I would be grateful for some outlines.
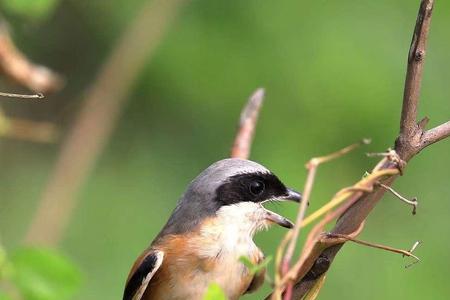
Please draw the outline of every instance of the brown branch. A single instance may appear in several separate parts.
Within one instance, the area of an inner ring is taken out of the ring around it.
[[[101,69],[96,80],[87,92],[82,109],[62,147],[60,155],[43,194],[36,213],[30,225],[26,238],[27,243],[54,245],[59,241],[66,226],[70,221],[72,212],[76,204],[76,195],[108,140],[127,98],[128,91],[145,63],[154,53],[175,17],[184,0],[154,0],[147,2],[122,36]]]
[[[35,92],[48,93],[54,92],[60,89],[64,84],[64,80],[54,72],[48,68],[41,65],[37,65],[29,61],[27,57],[16,47],[11,38],[5,22],[0,19],[0,70],[11,79]]]
[[[437,142],[450,136],[450,121],[447,122],[436,127],[425,132],[423,138],[424,146],[427,146]]]
[[[361,142],[355,143],[328,155],[320,157],[312,158],[306,165],[308,172],[307,178],[304,186],[302,203],[299,208],[295,225],[292,231],[286,234],[285,239],[290,240],[288,247],[283,259],[281,267],[281,273],[284,275],[288,273],[297,243],[301,228],[305,226],[303,222],[307,206],[314,183],[317,170],[320,164],[325,163],[338,158],[348,153],[362,145],[370,143],[370,139],[363,139]],[[284,299],[290,299],[293,285],[289,284],[286,290],[287,292],[284,297]],[[277,252],[282,253],[284,249],[281,249]],[[281,288],[281,286],[277,284],[277,288]],[[279,291],[275,291],[275,294],[279,294]],[[277,264],[276,269],[280,269]]]
[[[417,19],[415,28],[412,39],[408,56],[407,74],[405,80],[403,102],[400,125],[400,133],[409,137],[414,133],[416,127],[417,112],[420,93],[422,74],[424,63],[428,33],[429,31],[434,0],[428,0],[423,2],[422,0]]]
[[[315,240],[319,237],[320,233],[324,231],[326,225],[330,223],[345,212],[352,205],[361,198],[359,193],[355,193],[340,207],[333,211],[331,211],[318,223],[310,230],[307,237],[299,259],[299,264],[302,266],[307,254],[310,252]]]
[[[427,119],[423,120],[417,124],[417,110],[427,38],[430,24],[433,5],[434,0],[422,0],[408,57],[408,65],[405,83],[405,88],[401,119],[400,134],[395,143],[395,150],[398,155],[398,160],[394,161],[385,157],[373,170],[385,170],[403,168],[403,163],[408,161],[427,146],[450,135],[450,121],[429,131],[424,131]],[[375,188],[372,193],[363,195],[341,215],[331,233],[335,234],[348,235],[358,230],[372,210],[385,193],[385,189]],[[316,247],[306,256],[305,261],[311,260],[312,256],[314,260],[305,276],[299,274],[293,293],[293,299],[301,299],[314,284],[317,278],[309,274],[318,274],[323,271],[319,270],[321,264],[317,264],[318,259],[325,259],[331,264],[335,256],[341,248],[342,243],[323,249]],[[393,175],[381,181],[385,186],[390,186],[399,175]]]
[[[259,88],[252,94],[243,110],[242,110],[236,135],[231,152],[231,157],[236,158],[248,159],[250,152],[253,139],[258,118],[259,114],[264,99],[265,89]]]

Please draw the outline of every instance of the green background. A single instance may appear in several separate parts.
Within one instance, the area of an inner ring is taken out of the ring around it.
[[[189,181],[211,163],[228,155],[241,107],[253,90],[261,86],[266,88],[267,93],[250,158],[270,167],[287,184],[301,190],[305,177],[304,163],[311,157],[328,153],[368,136],[373,139],[372,145],[320,168],[309,208],[310,212],[321,206],[339,189],[356,181],[377,161],[364,156],[364,152],[380,152],[392,145],[398,131],[406,58],[420,1],[395,0],[323,1],[239,1],[193,0],[184,7],[152,59],[148,61],[128,94],[129,100],[108,145],[78,196],[79,202],[59,249],[78,264],[83,274],[83,286],[74,299],[121,299],[124,282],[133,260],[149,243],[163,225]],[[426,150],[413,160],[394,187],[406,196],[418,196],[420,203],[417,216],[411,216],[410,209],[388,194],[377,207],[366,224],[362,239],[408,249],[416,239],[424,242],[416,252],[423,262],[408,269],[403,268],[409,261],[397,255],[351,244],[346,245],[333,264],[319,299],[449,299],[450,241],[447,236],[450,228],[450,141],[445,141]],[[99,68],[116,41],[143,4],[143,0],[117,0],[13,1],[1,0],[1,12],[10,24],[15,42],[33,60],[55,69],[66,77],[67,85],[64,90],[50,97],[43,103],[1,99],[2,107],[11,115],[54,122],[66,133],[82,103],[85,90],[95,79]],[[7,250],[19,246],[56,159],[61,143],[49,145],[0,139],[0,233]],[[424,74],[420,116],[430,116],[432,126],[449,120],[450,38],[450,5],[448,1],[436,1]],[[257,235],[256,240],[267,255],[272,254],[285,231],[279,227]],[[288,203],[272,207],[286,216],[295,217],[296,205]],[[243,299],[261,299],[270,290],[267,284],[258,292]],[[16,87],[3,78],[0,84],[2,91],[11,91]]]

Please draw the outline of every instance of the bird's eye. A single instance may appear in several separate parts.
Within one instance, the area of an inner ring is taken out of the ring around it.
[[[265,186],[263,182],[259,181],[254,181],[250,183],[249,187],[250,191],[253,195],[257,196],[263,193]]]

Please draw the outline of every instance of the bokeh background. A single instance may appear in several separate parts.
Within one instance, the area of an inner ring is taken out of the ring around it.
[[[228,156],[241,108],[250,94],[258,87],[266,88],[266,96],[250,158],[269,167],[288,184],[301,191],[305,177],[304,163],[311,157],[331,152],[365,137],[372,137],[373,144],[320,168],[309,211],[317,209],[339,189],[353,183],[377,161],[363,153],[383,151],[393,144],[398,131],[406,58],[419,4],[419,0],[299,1],[237,1],[193,0],[179,3],[176,16],[160,39],[159,45],[147,59],[128,89],[112,135],[78,193],[71,218],[56,249],[75,263],[82,274],[81,286],[70,299],[121,299],[124,282],[133,260],[149,243],[163,225],[189,181],[212,162]],[[21,246],[66,138],[84,103],[86,92],[96,81],[101,67],[126,30],[149,1],[139,0],[0,0],[1,15],[8,23],[14,42],[32,60],[53,69],[66,78],[66,87],[42,100],[0,99],[0,105],[8,116],[55,123],[61,133],[55,143],[36,143],[4,137],[0,138],[0,234],[3,246],[10,252]],[[367,223],[362,239],[407,249],[416,239],[423,242],[417,252],[422,262],[408,269],[403,268],[409,261],[397,255],[347,243],[332,267],[319,299],[449,299],[450,235],[450,141],[444,141],[427,149],[411,161],[404,176],[394,186],[406,196],[418,196],[420,202],[417,216],[412,217],[410,208],[389,195],[377,206]],[[450,38],[450,3],[437,0],[434,12],[424,75],[420,116],[430,116],[432,126],[449,120]],[[285,230],[274,228],[257,235],[256,240],[266,254],[272,255]],[[278,212],[294,218],[297,206],[288,203],[272,207]],[[0,82],[1,91],[26,91],[3,76]],[[261,299],[271,288],[266,284],[262,290],[242,299]],[[156,28],[142,28],[150,32]]]

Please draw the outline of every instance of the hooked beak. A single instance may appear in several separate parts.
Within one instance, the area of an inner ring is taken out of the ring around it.
[[[266,215],[265,219],[271,223],[275,223],[283,227],[290,229],[294,227],[294,224],[288,219],[276,213],[266,209]],[[298,203],[301,201],[302,197],[300,193],[288,188],[287,190],[287,194],[278,198],[274,200],[276,200],[280,201],[287,200],[293,201]]]
[[[302,199],[302,195],[298,192],[292,189],[288,188],[287,191],[288,191],[286,195],[279,198],[281,200],[288,200],[300,203],[301,199]]]

